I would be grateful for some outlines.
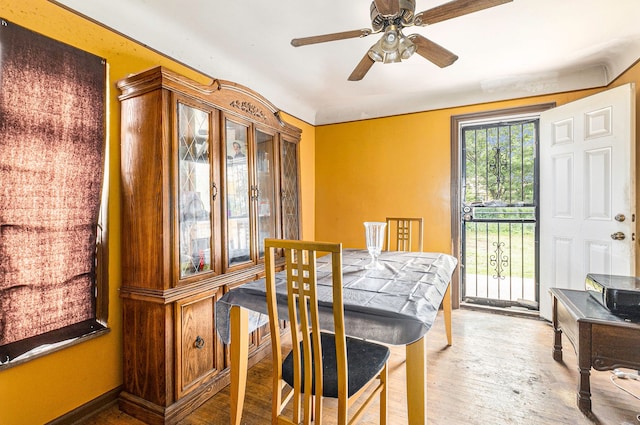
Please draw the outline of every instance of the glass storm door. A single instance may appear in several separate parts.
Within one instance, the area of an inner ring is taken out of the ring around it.
[[[522,121],[502,122],[477,125],[463,125],[461,132],[463,160],[462,165],[462,218],[461,222],[462,248],[462,301],[469,303],[476,303],[504,307],[518,306],[533,309],[538,309],[538,288],[537,165],[538,119],[529,119]]]

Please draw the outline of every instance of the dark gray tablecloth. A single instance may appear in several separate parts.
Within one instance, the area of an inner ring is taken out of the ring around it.
[[[455,258],[449,255],[437,253],[401,252],[383,252],[379,258],[384,270],[368,270],[363,267],[370,262],[370,257],[366,250],[344,249],[343,254],[343,274],[345,321],[345,330],[348,335],[395,345],[405,345],[420,339],[432,326],[457,262]],[[265,288],[265,280],[261,279],[238,287],[225,294],[216,304],[216,329],[224,342],[229,343],[229,312],[232,305],[238,305],[249,309],[249,332],[268,322]],[[318,258],[317,272],[320,306],[328,313],[321,316],[321,325],[328,330],[332,330],[331,308],[332,304],[330,256]],[[280,319],[287,320],[285,273],[281,272],[276,275]]]

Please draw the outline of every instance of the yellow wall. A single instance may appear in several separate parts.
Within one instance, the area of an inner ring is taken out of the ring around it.
[[[586,91],[442,110],[315,128],[290,116],[284,118],[304,131],[301,147],[303,238],[341,242],[348,247],[364,247],[362,221],[381,220],[388,215],[422,215],[428,223],[425,244],[427,250],[450,252],[450,161],[449,152],[451,115],[455,115],[553,101],[562,104],[595,92]],[[0,16],[14,23],[106,58],[109,64],[109,86],[111,90],[109,101],[110,204],[108,217],[110,254],[109,274],[110,298],[109,325],[112,330],[110,334],[0,372],[0,425],[38,424],[54,419],[119,386],[122,382],[121,304],[118,294],[120,282],[119,106],[114,82],[125,76],[153,66],[162,65],[202,82],[207,80],[193,71],[44,0],[0,0]],[[617,81],[614,86],[631,81],[640,82],[640,66],[636,66]],[[250,86],[250,82],[238,82]]]
[[[316,239],[324,241],[342,241],[345,247],[365,247],[363,221],[384,221],[386,216],[413,216],[424,217],[426,223],[424,249],[428,251],[451,252],[450,164],[451,116],[550,102],[560,105],[603,90],[602,89],[581,91],[410,114],[385,118],[316,127]],[[611,84],[610,88],[629,82],[636,82],[636,90],[640,90],[640,65],[636,65]]]
[[[121,280],[120,257],[119,124],[120,113],[115,82],[125,76],[160,64],[204,83],[207,78],[118,35],[44,0],[0,0],[0,17],[16,24],[105,58],[109,66],[108,78],[109,82],[108,132],[109,152],[111,158],[109,186],[109,210],[108,217],[110,256],[109,271],[110,302],[108,326],[112,329],[109,334],[5,370],[0,371],[0,425],[29,425],[45,423],[66,413],[117,387],[122,384],[122,355],[121,304],[118,292]],[[303,200],[302,211],[304,220],[303,237],[313,239],[314,159],[314,127],[285,115],[283,119],[303,129],[301,152]],[[250,82],[239,82],[250,87]]]

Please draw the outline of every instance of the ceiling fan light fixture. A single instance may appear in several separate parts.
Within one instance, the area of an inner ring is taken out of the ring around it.
[[[401,62],[401,57],[398,51],[396,50],[392,52],[387,52],[385,53],[383,63],[394,63]]]
[[[381,51],[378,47],[378,43],[376,43],[376,44],[372,46],[368,52],[368,56],[373,60],[377,62],[383,62],[384,58],[384,52]]]
[[[400,32],[400,37],[398,45],[398,49],[400,53],[401,58],[405,60],[410,58],[416,51],[417,47],[409,38],[405,36]]]
[[[394,52],[398,50],[399,38],[399,31],[395,25],[389,25],[385,31],[384,36],[380,40],[380,46],[383,51],[387,53]]]
[[[417,47],[410,38],[403,35],[401,31],[394,25],[390,25],[386,30],[384,34],[368,51],[368,56],[373,60],[377,62],[388,63],[393,63],[400,62],[409,58],[416,52]]]

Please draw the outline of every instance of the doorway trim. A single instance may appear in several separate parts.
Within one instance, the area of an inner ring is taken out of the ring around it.
[[[451,211],[451,221],[452,255],[458,260],[458,264],[461,264],[461,246],[459,225],[461,210],[461,193],[460,189],[461,173],[460,141],[459,128],[461,123],[471,121],[478,121],[501,117],[536,114],[556,106],[556,102],[550,102],[519,107],[509,108],[457,115],[451,115],[451,142],[450,146],[451,168],[451,183],[450,187]],[[452,299],[452,308],[460,308],[461,298],[461,278],[460,267],[456,267],[451,279]]]

